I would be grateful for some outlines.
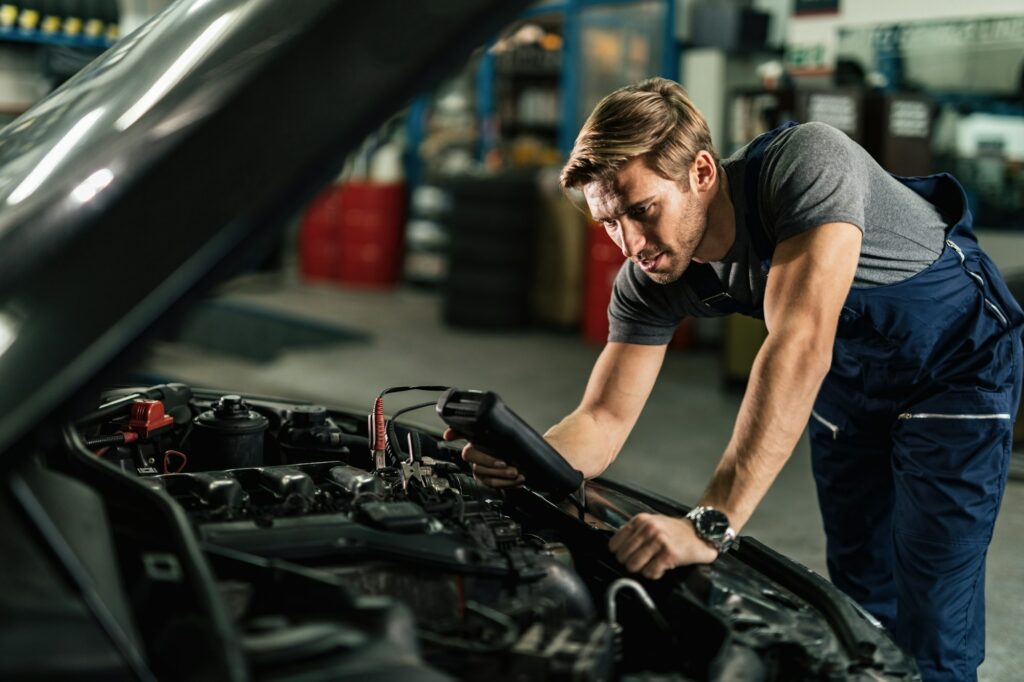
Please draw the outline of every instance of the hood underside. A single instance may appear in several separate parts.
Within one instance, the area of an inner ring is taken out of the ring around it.
[[[434,83],[527,3],[480,0],[413,3],[391,0],[367,3],[322,0],[180,0],[122,41],[0,133],[0,342],[0,452],[102,371],[177,301],[216,282],[264,235],[274,231],[340,168],[344,154],[418,92]]]

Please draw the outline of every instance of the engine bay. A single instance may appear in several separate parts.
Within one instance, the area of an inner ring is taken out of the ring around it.
[[[406,390],[439,390],[446,387],[403,387],[383,390],[367,416],[283,399],[233,395],[176,384],[108,391],[93,412],[76,420],[73,429],[78,450],[133,479],[184,515],[213,571],[216,598],[229,617],[254,677],[272,679],[306,669],[329,656],[343,667],[403,661],[422,679],[567,680],[650,679],[708,680],[715,679],[874,679],[891,664],[891,679],[909,679],[896,667],[897,653],[873,650],[853,656],[820,612],[790,590],[728,554],[710,566],[677,569],[658,582],[632,579],[606,549],[613,530],[640,511],[658,511],[610,485],[590,482],[575,494],[553,495],[526,488],[498,492],[476,481],[460,456],[461,445],[399,422],[408,411],[434,406],[437,400],[408,405],[383,419],[383,395]],[[142,640],[165,640],[171,635],[139,614],[174,597],[152,595],[187,572],[173,553],[143,551],[141,570],[122,559],[122,571],[144,584],[147,597],[133,604]]]

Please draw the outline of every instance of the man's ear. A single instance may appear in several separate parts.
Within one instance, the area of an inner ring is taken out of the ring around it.
[[[717,177],[717,165],[712,155],[705,150],[698,152],[691,166],[690,173],[691,186],[701,192],[706,192],[712,190],[715,184]]]

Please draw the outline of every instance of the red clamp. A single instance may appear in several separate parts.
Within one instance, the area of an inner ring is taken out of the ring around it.
[[[137,434],[142,438],[148,438],[154,431],[164,428],[173,424],[173,417],[165,414],[163,403],[158,400],[136,399],[132,405],[129,422],[126,431]]]

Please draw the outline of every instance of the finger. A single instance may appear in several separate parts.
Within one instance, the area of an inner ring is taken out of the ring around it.
[[[447,441],[451,441],[463,439],[464,437],[449,426],[442,435],[443,440]]]
[[[620,560],[629,572],[636,573],[642,570],[656,557],[662,552],[663,548],[660,543],[653,541],[649,541],[644,543],[622,560]]]
[[[649,527],[641,526],[620,544],[619,550],[615,552],[617,558],[621,563],[626,564],[630,557],[632,556],[646,544],[651,544],[654,539]]]
[[[633,535],[633,527],[628,523],[622,527],[610,538],[608,545],[608,550],[615,554]]]
[[[609,542],[609,550],[614,553],[645,525],[646,514],[638,514],[631,519],[615,533]]]
[[[493,457],[477,449],[470,444],[463,448],[462,454],[462,458],[467,462],[494,468],[504,468],[508,466],[504,461]]]
[[[656,554],[640,571],[643,576],[652,580],[657,580],[661,578],[667,570],[675,567],[675,563],[669,552],[666,548]]]
[[[472,468],[474,474],[484,477],[493,477],[511,479],[515,479],[519,474],[518,470],[513,467],[489,467],[473,463]]]
[[[479,477],[476,479],[488,487],[497,488],[505,488],[519,486],[525,481],[525,477],[521,475],[514,479],[513,480],[490,477]]]

